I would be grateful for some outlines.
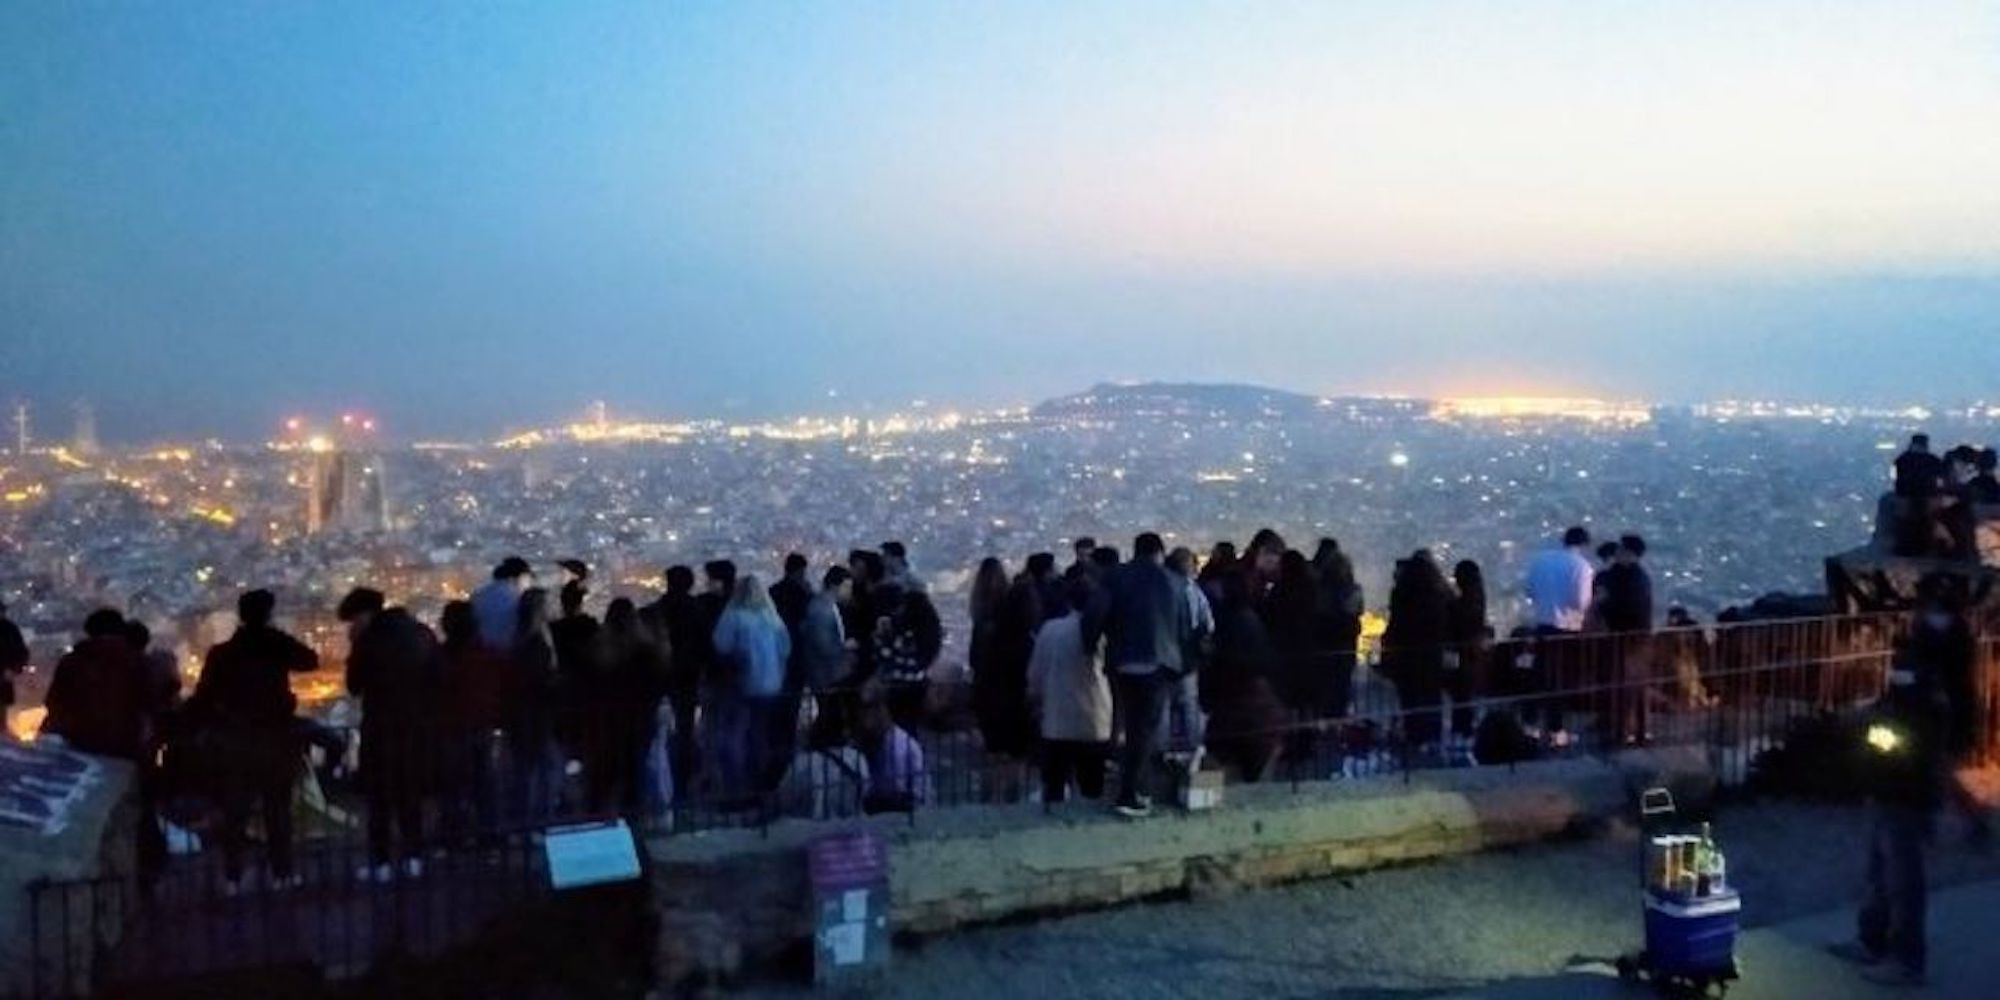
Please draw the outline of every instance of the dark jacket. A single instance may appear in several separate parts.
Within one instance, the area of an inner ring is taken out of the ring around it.
[[[1213,715],[1207,729],[1212,736],[1232,737],[1268,731],[1286,722],[1284,709],[1276,693],[1278,655],[1262,620],[1247,603],[1231,608],[1224,608],[1219,612],[1213,660],[1198,676],[1201,705]]]
[[[942,624],[934,604],[924,591],[885,584],[872,589],[870,598],[875,621],[871,634],[869,663],[883,680],[894,683],[913,683],[924,679],[942,651],[943,632]]]
[[[1975,504],[1986,505],[2000,505],[2000,478],[1996,478],[1993,473],[1980,473],[1965,485],[1965,496]]]
[[[805,616],[807,608],[814,594],[813,587],[800,576],[785,576],[770,586],[768,592],[779,617],[794,634]]]
[[[4,616],[0,616],[0,712],[14,703],[13,678],[27,666],[30,658],[30,652],[18,627]]]
[[[1944,738],[1944,708],[1941,699],[1929,683],[1894,686],[1865,713],[1863,727],[1864,782],[1871,798],[1884,804],[1931,812],[1941,801],[1946,772]],[[1892,738],[1878,743],[1877,730],[1885,730]]]
[[[319,666],[316,653],[297,639],[277,628],[266,626],[240,626],[232,636],[209,651],[189,708],[198,724],[210,724],[227,729],[250,730],[273,728],[289,723],[297,702],[290,689],[290,673],[310,672]]]
[[[1447,609],[1447,638],[1451,643],[1464,647],[1478,644],[1488,637],[1487,607],[1484,594],[1478,593],[1460,593],[1452,596]]]
[[[349,654],[346,676],[347,691],[362,700],[362,729],[364,745],[371,734],[409,733],[439,721],[440,660],[433,632],[401,608],[390,608],[375,615],[356,637]]]
[[[48,713],[42,730],[62,736],[70,747],[80,752],[136,760],[140,757],[146,726],[145,683],[137,653],[122,636],[100,636],[83,639],[58,662],[46,700]]]
[[[801,640],[801,629],[814,595],[813,587],[800,575],[783,577],[767,589],[777,614],[788,630],[791,645],[788,659],[785,689],[788,693],[796,693],[805,689],[807,677]]]
[[[555,720],[558,678],[553,647],[540,636],[517,640],[510,654],[510,664],[512,675],[512,697],[506,711],[508,733],[520,746],[532,745],[552,738]]]
[[[596,619],[586,614],[579,613],[556,619],[550,623],[550,632],[554,647],[558,672],[567,683],[587,684],[587,678],[597,673],[598,637],[602,626]]]
[[[1385,658],[1408,662],[1441,660],[1443,646],[1450,638],[1450,606],[1452,595],[1449,590],[1417,583],[1403,582],[1392,588],[1388,621],[1382,641]]]
[[[1910,633],[1909,661],[1932,682],[1944,702],[1946,714],[1946,748],[1955,755],[1970,749],[1975,741],[1978,710],[1978,697],[1974,674],[1976,654],[1976,641],[1969,625],[1962,617],[1956,616],[1942,629],[1920,618]]]
[[[1602,588],[1603,596],[1600,612],[1606,628],[1613,632],[1647,632],[1653,629],[1653,592],[1650,574],[1638,563],[1618,563],[1597,576],[1597,585]]]
[[[444,707],[453,723],[463,730],[475,733],[487,733],[504,725],[506,711],[515,691],[515,677],[507,657],[494,653],[484,642],[471,642],[460,645],[445,645],[440,648],[440,676]]]
[[[1128,665],[1150,664],[1179,673],[1183,667],[1183,647],[1194,631],[1183,582],[1163,566],[1150,560],[1136,559],[1123,565],[1104,583],[1108,598],[1105,620],[1107,643],[1105,664],[1112,671]]]
[[[715,629],[728,605],[730,599],[725,595],[705,591],[693,597],[692,624],[700,629],[702,636],[699,647],[694,650],[698,671],[696,676],[701,683],[720,684],[727,680],[719,675],[726,665],[721,662],[714,645]],[[681,670],[677,667],[676,671],[678,683]]]
[[[1915,498],[1931,497],[1939,492],[1946,471],[1943,461],[1939,456],[1927,452],[1905,451],[1895,460],[1894,467],[1895,476],[1894,491],[1897,496]]]
[[[671,658],[668,669],[669,696],[679,698],[692,696],[713,659],[712,633],[714,621],[704,622],[703,609],[693,594],[686,593],[666,594],[648,608],[650,615],[667,636]]]

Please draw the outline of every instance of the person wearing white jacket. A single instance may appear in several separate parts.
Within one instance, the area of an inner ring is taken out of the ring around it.
[[[1029,697],[1037,711],[1042,742],[1042,773],[1045,803],[1063,802],[1072,779],[1084,799],[1101,798],[1113,724],[1112,697],[1099,655],[1085,647],[1082,636],[1081,600],[1072,594],[1070,611],[1044,624],[1036,636],[1029,666]]]

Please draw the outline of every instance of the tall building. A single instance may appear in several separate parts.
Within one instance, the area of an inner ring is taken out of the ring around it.
[[[13,419],[15,427],[15,452],[17,456],[23,456],[27,454],[30,442],[29,409],[28,404],[24,401],[17,401],[14,406]]]
[[[85,457],[96,456],[100,447],[97,432],[94,408],[88,401],[80,400],[74,404],[75,426],[71,448],[77,455]]]
[[[386,531],[391,525],[383,456],[379,453],[344,447],[313,452],[308,476],[306,530],[310,535],[329,530],[350,531]]]

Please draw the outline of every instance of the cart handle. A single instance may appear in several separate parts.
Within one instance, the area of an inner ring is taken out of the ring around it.
[[[1642,816],[1649,817],[1665,814],[1672,814],[1677,810],[1670,791],[1663,786],[1645,790],[1642,794],[1640,806]]]

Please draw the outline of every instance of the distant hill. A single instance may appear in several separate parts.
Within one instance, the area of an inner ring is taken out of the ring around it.
[[[1399,409],[1411,407],[1414,401],[1371,399],[1330,399],[1266,387],[1231,383],[1190,383],[1146,382],[1124,384],[1103,382],[1084,391],[1042,402],[1034,410],[1035,416],[1049,418],[1114,418],[1169,417],[1242,420],[1297,420],[1358,406],[1372,410],[1387,406]]]

